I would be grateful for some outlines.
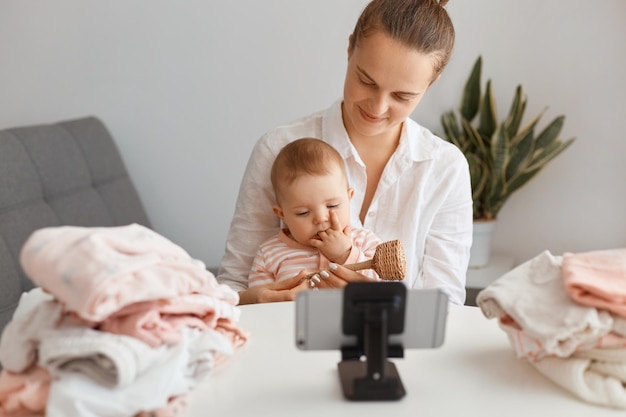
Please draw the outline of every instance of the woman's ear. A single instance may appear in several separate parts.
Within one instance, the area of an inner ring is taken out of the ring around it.
[[[354,189],[352,188],[348,188],[348,196],[349,200],[351,200],[354,194]]]

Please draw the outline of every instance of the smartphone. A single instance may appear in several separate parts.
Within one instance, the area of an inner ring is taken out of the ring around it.
[[[301,350],[336,350],[346,346],[354,346],[357,342],[357,335],[345,335],[342,330],[343,299],[344,291],[340,289],[323,289],[316,291],[306,291],[298,293],[296,298],[295,339],[296,346]],[[411,289],[406,291],[404,325],[404,332],[396,334],[389,335],[389,344],[400,344],[406,349],[435,348],[441,346],[444,340],[448,303],[448,296],[441,289]]]

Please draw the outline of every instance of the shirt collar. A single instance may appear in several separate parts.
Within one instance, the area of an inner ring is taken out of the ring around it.
[[[322,130],[323,139],[335,148],[345,160],[352,156],[360,160],[356,151],[350,140],[347,132],[343,123],[341,106],[343,99],[339,99],[323,113]]]
[[[407,118],[403,125],[400,144],[408,142],[409,150],[412,160],[416,162],[435,159],[441,145],[441,139],[434,135],[431,131],[420,125],[410,118]]]

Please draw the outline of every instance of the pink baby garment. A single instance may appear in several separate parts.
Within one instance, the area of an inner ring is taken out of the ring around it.
[[[136,224],[126,226],[91,228],[71,226],[52,227],[37,230],[31,235],[22,248],[20,259],[23,269],[34,283],[46,289],[62,302],[67,310],[75,312],[85,320],[100,321],[125,306],[136,302],[174,297],[200,291],[215,279],[202,262],[191,258],[184,249],[146,227]]]
[[[0,417],[7,417],[14,416],[18,417],[39,415],[43,416],[49,392],[51,377],[49,373],[42,367],[34,366],[22,373],[14,373],[5,369],[0,374]]]
[[[562,268],[564,284],[567,291],[574,300],[581,304],[607,310],[626,318],[626,249],[612,249],[610,250],[601,250],[582,253],[565,253],[563,257]]]
[[[226,290],[220,286],[212,295],[202,294],[192,294],[166,299],[136,303],[127,306],[111,315],[98,326],[99,330],[119,334],[123,334],[135,337],[154,347],[164,343],[169,345],[177,343],[180,338],[180,329],[184,327],[194,327],[203,329],[215,328],[219,319],[230,319],[236,322],[239,320],[240,312],[239,308],[232,304],[233,300],[228,298],[224,299],[223,292],[217,290]]]

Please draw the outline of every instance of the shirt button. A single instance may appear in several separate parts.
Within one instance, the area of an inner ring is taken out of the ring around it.
[[[370,211],[369,213],[368,211],[368,216],[369,218],[373,218],[375,216],[375,212],[374,211]]]

